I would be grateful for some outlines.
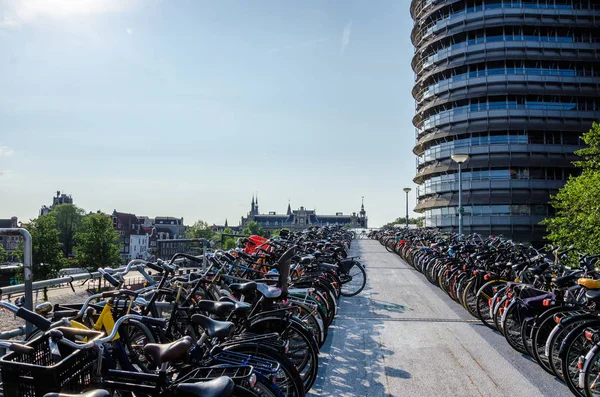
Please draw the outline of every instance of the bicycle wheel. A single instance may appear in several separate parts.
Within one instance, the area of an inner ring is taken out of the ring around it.
[[[557,377],[564,381],[565,380],[565,376],[562,370],[562,360],[559,353],[562,344],[570,332],[582,324],[589,322],[590,318],[587,318],[571,322],[565,326],[558,324],[552,332],[546,344],[547,356],[549,359],[550,367]]]
[[[584,389],[586,397],[600,397],[600,349],[598,345],[595,345],[586,356],[585,360],[584,369]]]
[[[559,352],[559,356],[561,359],[561,371],[564,377],[565,383],[569,389],[574,395],[583,397],[586,394],[579,384],[579,369],[578,365],[580,357],[584,357],[594,345],[585,337],[584,330],[588,327],[593,327],[600,326],[600,320],[595,320],[580,325],[571,331],[564,341]]]
[[[518,301],[512,301],[502,316],[502,326],[505,338],[510,346],[521,353],[528,353],[523,343],[521,332],[522,325],[525,317],[524,309]]]
[[[477,291],[476,300],[476,310],[478,318],[482,321],[484,325],[488,326],[489,328],[496,329],[491,312],[491,303],[493,306],[493,298],[497,292],[504,288],[505,288],[506,282],[502,281],[497,281],[493,280],[485,284]]]
[[[549,358],[545,355],[546,343],[552,331],[555,327],[557,325],[554,319],[554,314],[561,312],[567,312],[569,309],[552,308],[539,315],[538,320],[534,324],[532,336],[533,343],[532,348],[533,356],[541,367],[547,372],[553,375],[555,375],[550,365]]]
[[[126,320],[119,328],[120,342],[125,352],[128,363],[123,361],[123,359],[119,360],[122,368],[128,370],[132,369],[127,366],[132,365],[135,370],[139,372],[150,372],[149,367],[149,362],[143,350],[145,345],[151,343],[156,343],[156,340],[151,331],[143,324],[135,320]]]
[[[478,301],[477,297],[478,287],[478,280],[474,277],[467,282],[463,290],[462,300],[464,308],[470,313],[473,317],[478,318]]]
[[[266,359],[276,361],[280,364],[280,370],[275,376],[275,383],[284,397],[305,397],[305,392],[303,384],[298,371],[289,359],[274,349],[263,345],[244,343],[246,344],[227,346],[226,350],[247,354]]]
[[[358,262],[354,260],[352,267],[345,272],[340,272],[341,284],[342,282],[340,294],[343,296],[349,297],[354,296],[360,293],[364,288],[366,284],[367,277],[366,272],[363,266]]]

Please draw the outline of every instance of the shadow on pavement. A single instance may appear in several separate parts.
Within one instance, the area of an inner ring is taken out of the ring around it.
[[[387,396],[385,381],[385,377],[409,379],[411,374],[401,369],[386,366],[386,359],[394,353],[381,344],[380,332],[384,324],[383,320],[390,317],[385,312],[402,312],[406,310],[404,306],[382,301],[375,301],[370,297],[376,294],[367,280],[366,288],[358,295],[353,297],[342,297],[339,301],[339,308],[337,316],[329,331],[329,337],[321,351],[319,370],[319,377],[308,396],[329,396],[333,397],[346,396]],[[361,255],[361,251],[357,244],[353,244],[350,255]],[[373,311],[378,310],[377,316]]]

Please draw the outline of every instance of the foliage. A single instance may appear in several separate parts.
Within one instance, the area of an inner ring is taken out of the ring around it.
[[[383,227],[402,226],[406,224],[406,217],[400,217],[395,220],[384,225]],[[423,225],[423,221],[424,217],[410,218],[409,216],[409,224],[415,224],[420,227],[424,226]]]
[[[7,253],[3,247],[3,246],[0,245],[0,264],[4,264],[7,261],[8,257]]]
[[[550,203],[554,208],[556,213],[555,217],[544,220],[542,224],[546,225],[549,233],[546,237],[554,243],[563,246],[573,246],[578,250],[591,254],[600,254],[600,203],[598,199],[600,192],[600,125],[595,122],[589,132],[583,134],[582,138],[589,147],[575,151],[582,159],[574,163],[577,167],[583,169],[580,176],[571,176],[566,184],[556,195],[552,196]]]
[[[34,281],[43,280],[57,276],[58,272],[62,265],[62,247],[59,238],[59,233],[56,227],[55,217],[49,215],[45,215],[32,220],[25,226],[31,235],[32,241],[32,276]]]
[[[64,204],[56,206],[55,208],[48,214],[55,217],[56,221],[56,226],[59,232],[59,239],[62,244],[63,254],[66,257],[70,256],[73,252],[75,234],[79,231],[84,214],[84,210],[72,204]]]
[[[592,254],[600,254],[600,203],[598,199],[600,192],[600,172],[591,169],[583,172],[579,177],[571,177],[565,186],[551,199],[550,204],[556,209],[556,217],[547,219],[543,222],[547,227],[549,233],[547,237],[554,243],[563,246],[574,246],[581,251]]]
[[[274,229],[276,230],[271,230],[270,233],[270,237],[275,237],[280,235],[281,229]]]
[[[251,221],[252,222],[248,222],[242,233],[244,235],[253,235],[266,236],[265,230],[260,226],[259,226],[257,222]]]
[[[211,239],[214,235],[212,228],[208,224],[208,223],[201,220],[198,220],[187,230],[186,235],[187,238],[202,238]]]
[[[600,124],[594,122],[590,130],[582,135],[582,139],[588,147],[576,151],[575,153],[583,159],[574,163],[576,166],[585,170],[589,170],[600,171]]]
[[[220,248],[227,250],[235,248],[237,245],[237,238],[233,237],[224,237],[221,235],[226,234],[233,234],[233,232],[231,228],[226,228],[221,232],[217,233],[213,238],[213,239],[216,243],[221,244],[222,239],[223,238],[223,242],[222,247]]]
[[[80,266],[89,270],[94,270],[99,267],[112,266],[122,263],[119,253],[120,249],[119,242],[119,233],[114,230],[112,221],[110,216],[102,213],[96,213],[83,218],[80,231],[75,234],[76,247],[75,245],[76,259]]]

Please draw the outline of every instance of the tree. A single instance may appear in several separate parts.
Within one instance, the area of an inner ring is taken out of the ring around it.
[[[7,260],[7,257],[8,259],[7,253],[3,247],[3,246],[0,245],[0,264],[4,264]]]
[[[55,207],[49,214],[56,218],[56,226],[60,233],[59,238],[62,244],[64,257],[68,257],[73,253],[74,239],[75,235],[79,230],[84,214],[84,210],[72,204],[63,204]]]
[[[33,280],[43,280],[57,276],[58,272],[62,264],[62,247],[59,238],[59,233],[56,227],[55,218],[49,215],[45,215],[32,220],[27,226],[27,229],[31,235],[32,241],[32,264]]]
[[[236,247],[237,245],[237,240],[235,237],[223,236],[221,235],[226,234],[233,234],[233,232],[231,228],[225,228],[222,233],[218,233],[214,236],[213,240],[217,243],[221,243],[221,241],[223,241],[222,248],[226,250],[232,249]]]
[[[242,233],[244,235],[254,235],[265,236],[265,232],[263,228],[259,226],[257,222],[252,221],[247,224]]]
[[[600,124],[593,123],[592,128],[581,137],[588,146],[575,152],[582,159],[573,163],[583,171],[580,176],[571,176],[563,188],[551,198],[550,203],[555,209],[555,217],[544,220],[541,224],[546,225],[549,233],[546,237],[554,243],[563,246],[573,246],[579,250],[591,254],[600,254],[600,203],[598,199],[600,192]]]
[[[202,238],[211,239],[214,235],[212,228],[208,224],[208,223],[201,220],[198,220],[190,227],[186,233],[186,238]]]
[[[402,226],[406,225],[406,217],[400,217],[395,220],[384,225],[384,227]],[[424,217],[410,218],[409,216],[409,224],[415,224],[419,227],[423,227],[423,221]]]
[[[575,154],[583,158],[582,160],[574,162],[576,166],[585,170],[589,170],[600,171],[600,124],[594,122],[590,130],[582,135],[582,139],[588,147],[575,151]]]
[[[76,244],[75,249],[76,255],[76,259],[80,266],[89,270],[94,270],[99,267],[119,265],[122,261],[119,254],[120,248],[118,243],[119,239],[119,233],[114,230],[112,221],[109,215],[101,213],[96,213],[84,217],[82,222],[80,231],[75,234],[75,240]]]
[[[563,246],[573,245],[577,250],[594,255],[600,253],[600,202],[598,198],[600,194],[600,171],[590,170],[584,171],[579,177],[571,177],[563,188],[551,199],[550,204],[556,209],[556,217],[547,219],[543,222],[547,227],[548,233],[547,238],[556,244]]]
[[[275,237],[280,235],[281,229],[275,229],[270,232],[270,237]]]

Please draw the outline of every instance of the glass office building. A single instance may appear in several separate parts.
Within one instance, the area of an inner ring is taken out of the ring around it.
[[[572,153],[583,145],[578,137],[600,118],[600,0],[412,0],[410,10],[414,23],[411,38],[415,48],[412,64],[416,81],[412,93],[416,101],[416,114],[413,120],[416,130],[417,171],[414,181],[419,184],[416,211],[425,215],[425,225],[450,230],[458,230],[458,183],[457,164],[450,159],[453,153],[469,154],[469,159],[462,166],[464,221],[464,233],[501,234],[521,241],[540,241],[546,230],[538,223],[553,212],[547,202],[575,171],[571,162],[577,158]]]

